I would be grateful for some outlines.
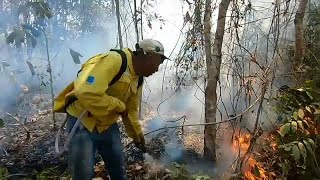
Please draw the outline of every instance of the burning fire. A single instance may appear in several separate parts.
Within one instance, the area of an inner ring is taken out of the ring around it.
[[[262,168],[262,164],[258,162],[252,157],[250,157],[248,161],[248,166],[247,171],[246,169],[244,176],[245,174],[245,179],[252,180],[266,180],[268,179],[266,174],[268,173]]]
[[[259,162],[257,162],[251,154],[246,164],[245,173],[244,171],[244,176],[246,180],[266,180],[268,179],[266,170],[263,169],[263,165]],[[247,133],[242,133],[234,138],[232,146],[233,146],[233,152],[238,153],[240,153],[240,155],[244,155],[248,149],[250,145],[251,135]],[[272,146],[272,148],[277,148],[274,146]]]
[[[241,135],[237,135],[234,139],[233,144],[233,151],[235,152],[239,152],[240,149],[240,153],[244,153],[248,150],[250,143],[250,139],[251,135],[249,134],[239,134]]]

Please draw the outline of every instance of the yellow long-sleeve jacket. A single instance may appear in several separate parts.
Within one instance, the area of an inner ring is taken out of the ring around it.
[[[81,119],[81,123],[90,131],[96,128],[100,134],[118,120],[120,112],[129,115],[126,117],[122,117],[128,136],[139,142],[139,136],[142,132],[141,127],[138,121],[138,114],[139,102],[142,91],[142,85],[137,89],[139,76],[136,75],[133,68],[131,50],[128,48],[123,49],[127,57],[127,68],[119,80],[109,87],[109,84],[119,71],[122,61],[120,54],[112,51],[105,54],[100,54],[90,59],[82,65],[82,69],[77,78],[60,93],[55,100],[54,107],[54,112],[66,112],[73,116],[78,117],[85,110],[90,111]],[[67,102],[75,97],[78,99],[66,107]]]

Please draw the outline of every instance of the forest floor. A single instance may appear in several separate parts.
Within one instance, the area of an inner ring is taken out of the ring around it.
[[[0,132],[0,179],[70,179],[68,172],[66,156],[57,157],[54,147],[57,130],[53,127],[52,116],[50,109],[51,101],[49,95],[26,92],[19,97],[15,107],[9,112],[1,112],[5,125]],[[214,165],[210,162],[202,158],[203,142],[203,136],[198,129],[189,128],[187,129],[166,129],[150,135],[146,137],[148,153],[144,154],[131,144],[131,139],[127,137],[125,133],[122,133],[122,141],[124,145],[124,151],[129,179],[188,179],[192,177],[192,179],[215,179],[219,178],[215,174]],[[155,112],[145,109],[141,122],[144,132],[150,130],[151,124],[155,129],[159,121]],[[97,154],[96,159],[95,173],[96,179],[109,179],[100,156]],[[65,114],[57,114],[56,117],[57,124],[61,124],[64,120]],[[61,136],[60,145],[65,142],[66,135]],[[119,122],[121,132],[125,132],[121,122]]]

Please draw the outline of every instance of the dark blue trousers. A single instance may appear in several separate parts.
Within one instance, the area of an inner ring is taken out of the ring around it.
[[[70,168],[72,179],[77,180],[90,180],[94,177],[95,154],[97,152],[102,156],[104,163],[105,161],[106,168],[112,180],[127,180],[124,161],[123,148],[119,128],[117,123],[115,123],[106,130],[100,134],[95,130],[92,132],[88,131],[81,123],[71,140],[69,147],[69,152],[68,163]],[[72,116],[68,114],[67,127],[68,132],[70,132],[77,119],[77,118]]]

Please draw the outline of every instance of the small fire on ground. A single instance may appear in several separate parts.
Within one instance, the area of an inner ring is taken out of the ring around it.
[[[251,154],[248,160],[246,161],[244,171],[244,178],[247,180],[266,180],[268,179],[266,170],[262,168],[264,167],[263,166],[259,161],[258,163],[252,154]],[[233,153],[242,157],[247,151],[250,145],[251,135],[247,133],[240,133],[242,134],[238,134],[233,138],[232,149]]]

